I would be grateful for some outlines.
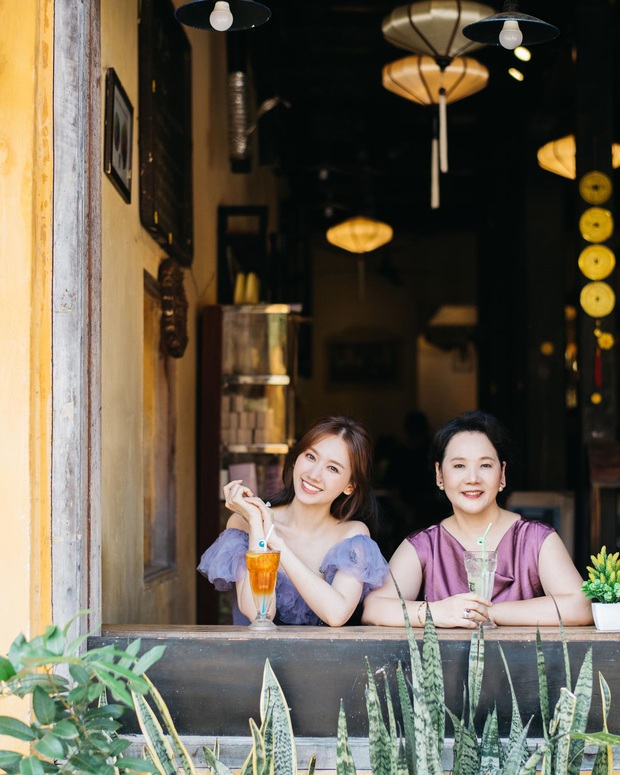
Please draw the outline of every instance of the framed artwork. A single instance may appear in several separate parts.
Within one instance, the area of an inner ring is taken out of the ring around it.
[[[186,34],[174,16],[174,6],[171,0],[141,0],[138,41],[139,45],[139,151],[140,221],[155,241],[183,267],[190,267],[193,260],[192,128],[191,117],[191,48]]]
[[[105,173],[127,203],[131,201],[132,157],[133,127],[133,107],[113,68],[108,68],[106,75],[106,97],[104,143],[104,169]]]
[[[327,367],[328,385],[332,387],[341,387],[392,386],[398,383],[401,376],[402,342],[395,339],[372,341],[332,341],[327,344]]]

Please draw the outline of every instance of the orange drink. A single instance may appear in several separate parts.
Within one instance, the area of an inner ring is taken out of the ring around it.
[[[276,626],[269,620],[268,615],[273,599],[280,560],[280,552],[271,550],[265,551],[246,551],[246,564],[249,574],[250,583],[257,610],[257,618],[250,626],[256,629],[267,629]]]

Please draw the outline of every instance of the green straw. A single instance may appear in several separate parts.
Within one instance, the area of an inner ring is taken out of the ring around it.
[[[476,543],[482,547],[482,557],[484,560],[485,556],[485,548],[486,538],[489,532],[492,525],[490,522],[483,536],[478,538]]]

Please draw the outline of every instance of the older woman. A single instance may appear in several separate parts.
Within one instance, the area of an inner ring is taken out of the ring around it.
[[[494,417],[479,411],[463,413],[435,434],[433,455],[437,486],[444,491],[453,508],[453,514],[439,524],[408,536],[392,556],[390,568],[407,606],[409,617],[413,626],[423,626],[429,608],[436,626],[474,628],[489,618],[497,625],[559,625],[556,604],[565,625],[592,624],[591,606],[581,591],[582,580],[559,536],[549,525],[521,517],[500,507],[496,497],[506,487],[508,444],[506,431]],[[464,564],[464,551],[479,549],[478,540],[484,534],[487,550],[497,550],[498,559],[492,601],[469,591]],[[365,623],[393,626],[404,625],[402,607],[393,581],[390,577],[382,587],[369,594],[365,601],[363,619]]]

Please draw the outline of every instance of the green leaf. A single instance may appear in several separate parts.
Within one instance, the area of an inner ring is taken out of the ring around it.
[[[64,655],[65,637],[61,629],[54,625],[50,625],[46,629],[45,633],[43,637],[46,649],[56,656]]]
[[[115,698],[122,703],[130,707],[132,706],[131,696],[127,689],[125,684],[110,673],[108,671],[104,666],[93,663],[96,675],[103,684],[109,688]]]
[[[113,772],[113,768],[102,766],[102,760],[98,757],[80,753],[76,753],[68,759],[69,763],[80,773],[86,773],[89,775],[103,775],[108,772]]]
[[[316,768],[316,754],[312,754],[309,761],[307,775],[314,775]]]
[[[586,652],[575,686],[576,704],[572,726],[572,730],[582,732],[586,730],[588,718],[590,712],[593,688],[592,647]],[[568,775],[579,775],[585,746],[584,742],[573,739],[570,744]]]
[[[57,706],[55,701],[41,687],[37,686],[34,690],[33,695],[33,707],[34,713],[38,721],[43,725],[49,725],[55,720],[57,713]]]
[[[158,772],[157,767],[151,762],[147,760],[138,758],[122,757],[117,761],[117,765],[120,769],[128,771],[148,773],[149,772]]]
[[[11,661],[5,657],[0,656],[0,681],[5,681],[14,676],[16,672]]]
[[[159,771],[163,775],[177,775],[178,769],[175,762],[173,751],[152,709],[143,696],[132,692],[134,706],[139,724],[147,744],[150,756],[157,766]]]
[[[484,670],[484,661],[485,651],[484,634],[482,628],[480,628],[472,633],[472,638],[470,646],[468,666],[468,687],[469,709],[469,728],[473,730],[476,711],[478,707]]]
[[[356,775],[356,770],[352,755],[348,738],[348,732],[343,700],[341,698],[338,721],[337,746],[336,775]]]
[[[134,674],[141,675],[163,656],[166,646],[164,645],[154,647],[140,657],[133,669]]]
[[[147,676],[144,674],[143,679],[147,686],[151,697],[155,703],[174,746],[176,753],[180,760],[181,767],[183,768],[184,775],[194,775],[195,769],[193,761],[186,748],[179,736],[167,706],[159,692]],[[135,700],[138,693],[132,690],[132,695],[135,705]]]
[[[23,665],[22,652],[27,643],[26,639],[22,633],[16,637],[11,646],[9,652],[8,657],[15,669],[19,670]]]
[[[249,722],[252,740],[253,740],[252,755],[252,767],[254,775],[265,775],[270,771],[272,762],[272,753],[270,750],[269,759],[269,764],[267,758],[267,753],[265,749],[265,744],[260,731],[253,719],[249,718]]]
[[[260,701],[261,721],[265,719],[269,705],[273,717],[274,761],[274,775],[286,775],[297,772],[297,756],[295,743],[288,704],[281,687],[267,658],[264,668]]]
[[[87,697],[88,703],[92,703],[99,700],[100,696],[105,692],[105,686],[100,683],[93,683],[88,686]]]
[[[69,667],[69,672],[72,677],[76,683],[81,684],[88,684],[91,679],[90,673],[81,665],[75,664],[71,664]]]
[[[539,699],[541,714],[541,722],[545,739],[548,739],[548,730],[550,717],[549,702],[549,697],[548,686],[544,655],[542,647],[542,641],[539,628],[537,626],[536,633],[537,669],[538,675]]]
[[[500,770],[501,756],[501,750],[496,707],[487,715],[483,730],[480,749],[480,770],[483,772],[492,772]]]
[[[118,719],[126,712],[126,708],[124,706],[117,704],[106,704],[94,708],[90,708],[85,714],[85,718],[89,720],[95,718],[111,718]]]
[[[508,751],[509,758],[515,746],[520,746],[523,733],[523,723],[519,711],[518,702],[508,664],[503,650],[500,644],[498,644],[499,651],[504,665],[510,689],[511,695],[512,710],[511,715],[511,725],[509,734]]]
[[[439,758],[441,758],[444,749],[445,727],[445,704],[443,670],[439,642],[430,609],[427,605],[427,611],[424,630],[422,656],[424,669],[423,676],[424,693],[431,720],[432,727],[435,733]]]
[[[383,720],[376,684],[370,665],[367,660],[367,675],[368,683],[366,691],[366,701],[369,730],[369,754],[372,773],[381,773],[381,775],[389,775],[396,772],[395,752],[392,751],[390,736]]]
[[[555,773],[567,773],[570,753],[570,738],[568,735],[572,727],[577,701],[576,696],[566,688],[560,689],[560,698],[556,706],[552,724],[555,728],[559,737],[555,752]]]
[[[582,740],[589,744],[597,745],[616,746],[620,746],[620,735],[613,734],[606,732],[597,732],[595,733],[571,733],[571,737]]]
[[[205,761],[215,775],[233,775],[232,771],[222,763],[219,759],[206,745],[203,749],[205,757]]]
[[[34,744],[36,751],[46,758],[52,760],[59,759],[64,756],[66,743],[64,744],[54,733],[48,733]]]
[[[44,775],[44,769],[40,760],[35,756],[29,756],[24,758],[20,761],[19,772],[23,775]]]
[[[126,648],[124,653],[130,656],[124,656],[120,658],[118,664],[122,667],[130,669],[131,667],[136,661],[141,645],[141,637],[132,641]]]
[[[73,740],[79,737],[79,733],[77,728],[73,722],[67,719],[63,719],[54,725],[53,732],[57,737],[66,740]]]
[[[416,768],[415,763],[415,736],[414,717],[411,699],[408,692],[401,661],[399,661],[397,668],[397,682],[402,721],[405,738],[405,751],[409,775],[415,775]]]
[[[78,686],[73,689],[67,694],[67,702],[71,705],[80,703],[85,700],[88,694],[88,686]]]
[[[31,741],[37,739],[37,734],[32,728],[21,721],[12,717],[4,716],[0,716],[0,735],[4,735],[27,741]]]
[[[5,750],[0,750],[0,769],[1,769],[10,774],[19,772],[19,764],[24,755],[16,752]]]

